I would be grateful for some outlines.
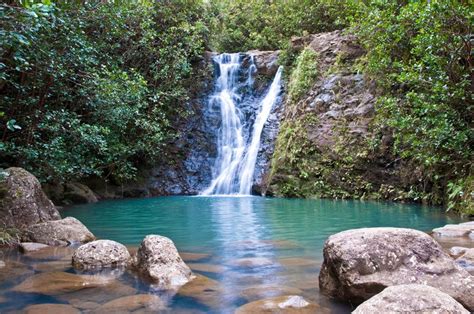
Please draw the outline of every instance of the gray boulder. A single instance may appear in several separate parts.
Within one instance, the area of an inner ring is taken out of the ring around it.
[[[13,227],[21,229],[33,224],[60,219],[60,215],[52,202],[47,197],[43,191],[37,178],[27,171],[21,168],[7,168],[3,173],[4,178],[0,180],[0,221],[8,227]]]
[[[126,267],[130,264],[131,260],[130,254],[125,246],[117,242],[109,240],[99,240],[90,242],[79,247],[74,253],[72,257],[72,263],[75,268],[83,269],[110,267]]]
[[[474,278],[445,253],[439,244],[426,234],[417,230],[397,228],[366,228],[346,231],[330,236],[324,246],[324,260],[319,277],[319,283],[321,292],[331,297],[355,303],[361,303],[390,286],[405,284],[420,283],[432,286],[448,294],[462,304],[469,310],[474,310]]]
[[[429,286],[417,284],[411,284],[407,285],[403,285],[388,287],[378,294],[358,306],[353,313],[358,314],[387,313],[465,313],[469,313],[463,306],[447,294],[442,292],[435,288]]]
[[[35,242],[50,245],[54,245],[65,246],[74,243],[86,243],[95,240],[95,236],[78,220],[72,217],[69,217],[59,220],[45,222],[29,226],[24,233],[24,241]]]
[[[157,235],[148,235],[142,242],[137,252],[137,257],[136,264],[139,273],[155,284],[158,288],[165,289],[176,289],[193,279],[194,277],[190,269],[184,262],[180,256],[173,242],[169,239],[165,237]]]

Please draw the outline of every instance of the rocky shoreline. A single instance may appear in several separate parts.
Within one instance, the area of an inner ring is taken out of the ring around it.
[[[34,176],[20,168],[10,168],[4,189],[1,214],[2,221],[21,231],[16,244],[23,255],[45,260],[33,271],[17,261],[6,259],[0,261],[0,279],[25,278],[10,289],[15,293],[51,296],[63,300],[66,304],[32,304],[23,310],[27,313],[50,312],[75,313],[130,312],[139,310],[147,312],[170,312],[168,301],[175,295],[186,297],[211,308],[219,304],[220,293],[224,290],[222,284],[199,273],[219,272],[226,266],[201,263],[208,255],[196,253],[179,253],[171,239],[157,235],[147,235],[137,249],[130,249],[115,241],[96,238],[81,222],[72,217],[61,218],[51,201],[44,194],[39,183]],[[369,228],[348,230],[330,236],[324,245],[324,258],[319,276],[319,291],[330,298],[358,306],[354,313],[394,312],[433,311],[460,313],[474,312],[474,221],[434,229],[431,235],[413,229],[395,228]],[[246,301],[236,309],[236,313],[276,312],[296,313],[330,312],[327,308],[307,299],[302,290],[293,287],[277,286],[256,286],[242,291],[242,296]],[[166,291],[167,299],[152,293],[143,293],[116,280],[126,272],[150,286],[153,291]],[[234,261],[231,267],[257,268],[273,261],[263,258],[247,258]],[[101,289],[115,291],[112,298],[104,303],[89,295],[87,291],[99,293]],[[298,267],[309,265],[308,261],[288,258],[280,264]],[[64,271],[72,266],[76,273]],[[318,285],[315,279],[314,288]]]

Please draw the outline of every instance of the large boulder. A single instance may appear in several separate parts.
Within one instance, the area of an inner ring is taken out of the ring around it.
[[[125,246],[117,242],[109,240],[99,240],[90,242],[79,247],[74,253],[72,257],[72,263],[75,268],[83,269],[110,267],[127,267],[130,263],[131,257],[129,252]]]
[[[357,307],[353,314],[391,313],[465,313],[469,313],[463,306],[447,294],[429,286],[417,284],[411,284],[388,287],[381,292],[363,303]]]
[[[446,254],[438,243],[425,233],[411,229],[393,228],[366,228],[346,231],[330,236],[324,246],[324,260],[319,277],[319,285],[322,292],[328,296],[354,303],[360,303],[368,299],[389,286],[414,283],[420,283],[432,286],[448,294],[465,306],[468,310],[474,310],[474,278],[457,264]]]
[[[173,242],[168,238],[157,235],[148,235],[142,242],[137,252],[137,268],[140,274],[141,274],[147,278],[157,286],[162,289],[176,289],[190,281],[194,277],[189,267],[184,262],[180,256]]]
[[[68,217],[63,219],[59,220],[45,222],[29,226],[24,233],[24,241],[34,242],[52,245],[67,245],[75,243],[86,243],[95,240],[95,236],[78,220],[72,217]]]
[[[6,169],[3,173],[4,178],[0,180],[0,221],[8,227],[13,227],[21,229],[33,224],[60,219],[60,215],[52,202],[47,197],[43,191],[37,178],[27,171],[21,168],[13,168]]]

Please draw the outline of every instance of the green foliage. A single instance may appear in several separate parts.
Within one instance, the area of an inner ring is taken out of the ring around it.
[[[296,1],[276,0],[272,1],[250,0],[223,0],[210,2],[215,16],[212,35],[212,45],[216,50],[229,52],[242,51],[253,49],[269,50],[283,48],[292,36],[300,36],[343,28],[348,25],[348,18],[354,14],[360,7],[358,0],[300,0]]]
[[[289,103],[295,102],[306,93],[313,84],[318,74],[317,67],[317,54],[312,48],[306,47],[297,57],[295,66],[290,76],[289,80],[288,89],[288,93]]]
[[[381,0],[372,2],[354,28],[368,51],[366,69],[382,89],[383,96],[379,100],[377,111],[377,120],[379,128],[391,127],[394,134],[394,152],[404,159],[413,161],[423,168],[423,187],[420,192],[430,194],[428,201],[435,203],[441,203],[449,198],[449,207],[463,209],[455,201],[461,199],[455,196],[472,169],[474,141],[472,114],[474,107],[472,95],[472,51],[470,37],[472,33],[472,9],[466,1],[433,1],[429,3],[417,1],[409,1],[405,4]],[[472,194],[463,201],[474,202]]]
[[[158,162],[164,144],[178,135],[172,125],[184,116],[194,69],[193,63],[199,59],[205,48],[208,31],[204,18],[202,4],[198,1],[86,2],[24,1],[22,6],[0,4],[0,18],[2,25],[0,37],[0,96],[2,132],[1,159],[5,165],[18,165],[26,168],[45,181],[62,181],[92,175],[110,177],[119,182],[133,178],[138,164]]]

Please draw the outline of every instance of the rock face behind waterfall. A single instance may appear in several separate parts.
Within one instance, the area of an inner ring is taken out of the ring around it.
[[[324,246],[324,260],[319,277],[319,283],[322,293],[335,298],[356,303],[360,303],[380,292],[386,287],[404,284],[425,284],[436,288],[454,298],[469,310],[474,311],[474,277],[455,263],[430,236],[422,232],[410,229],[394,228],[366,228],[346,231],[330,236]]]
[[[59,213],[52,202],[45,195],[37,178],[27,171],[21,168],[9,168],[5,170],[4,178],[0,181],[0,221],[8,227],[13,227],[21,229],[33,224],[60,219]]]
[[[221,123],[219,111],[208,106],[209,96],[213,93],[215,86],[216,68],[212,58],[217,55],[208,51],[200,62],[196,75],[193,79],[194,85],[193,96],[185,106],[188,114],[175,124],[175,128],[180,131],[175,140],[167,145],[159,165],[151,169],[141,169],[139,175],[141,179],[136,182],[118,186],[95,179],[84,182],[102,198],[143,197],[158,195],[184,195],[197,194],[208,186],[211,181],[213,164],[217,155],[217,131]],[[247,92],[246,96],[255,98],[256,102],[263,97],[277,71],[278,51],[262,51],[254,50],[241,54],[243,73],[248,71],[252,55],[257,69],[254,75],[254,90]],[[268,170],[281,115],[281,104],[278,104],[271,113],[263,130],[261,140],[261,144],[257,159],[255,171],[256,190],[261,190],[259,185],[264,175]],[[248,106],[242,110],[242,114],[252,123],[251,114],[256,108]],[[248,78],[244,74],[240,79],[244,80]]]

